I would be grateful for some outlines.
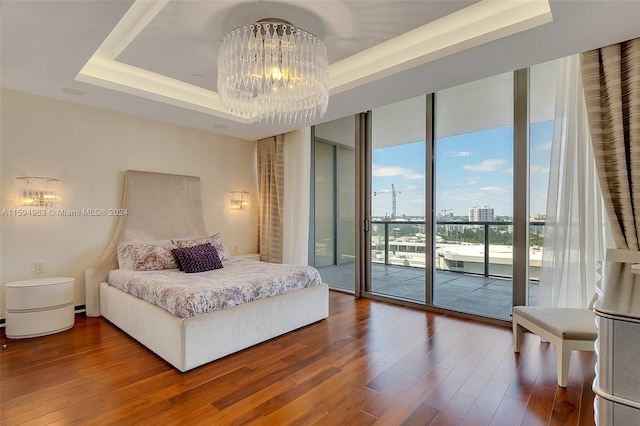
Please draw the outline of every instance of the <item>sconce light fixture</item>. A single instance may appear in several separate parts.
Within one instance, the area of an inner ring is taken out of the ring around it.
[[[249,207],[249,192],[245,191],[230,191],[230,204],[229,206],[230,210],[247,210]]]
[[[58,207],[61,200],[59,190],[59,180],[54,178],[42,177],[16,177],[15,179],[17,188],[16,205],[20,207]]]

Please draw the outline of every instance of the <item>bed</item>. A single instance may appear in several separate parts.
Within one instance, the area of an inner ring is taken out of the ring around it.
[[[200,182],[198,177],[136,171],[126,171],[122,207],[128,214],[119,216],[114,234],[105,253],[85,274],[86,306],[87,316],[102,316],[179,370],[184,372],[264,341],[326,318],[328,314],[328,286],[322,282],[255,299],[250,297],[203,313],[196,310],[185,316],[178,316],[154,304],[126,292],[108,283],[110,273],[112,282],[119,273],[117,248],[124,243],[138,241],[187,240],[210,236],[204,225],[200,195]],[[226,274],[241,270],[252,271],[254,276],[258,267],[272,265],[248,259],[231,259],[224,262]],[[165,272],[194,277],[207,274],[187,274],[174,270]],[[160,274],[141,274],[148,278]],[[264,293],[260,289],[254,293]]]

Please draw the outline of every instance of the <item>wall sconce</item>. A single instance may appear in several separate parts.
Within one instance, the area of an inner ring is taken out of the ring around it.
[[[230,210],[247,210],[249,207],[249,192],[245,191],[230,191],[230,204],[229,206]]]
[[[16,199],[16,205],[22,207],[57,207],[61,200],[59,189],[59,180],[54,178],[42,177],[16,177],[17,194]]]

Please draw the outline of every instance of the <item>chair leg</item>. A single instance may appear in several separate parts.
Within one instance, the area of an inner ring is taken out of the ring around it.
[[[556,347],[557,369],[557,376],[558,386],[566,388],[568,379],[568,375],[570,359],[571,355],[571,349],[567,348],[561,341]]]
[[[515,352],[520,353],[523,330],[523,326],[519,325],[516,318],[514,318],[512,322],[513,326],[514,351]]]

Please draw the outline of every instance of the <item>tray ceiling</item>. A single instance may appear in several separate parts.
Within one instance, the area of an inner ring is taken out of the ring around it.
[[[221,111],[216,91],[216,59],[219,39],[232,28],[266,17],[283,18],[323,38],[329,53],[331,94],[327,114],[316,122],[327,121],[455,85],[640,36],[640,2],[607,0],[567,1],[563,0],[461,1],[348,0],[288,1],[191,1],[187,0],[129,1],[89,0],[80,2],[0,0],[0,83],[2,87],[141,116],[246,139],[255,139],[296,129],[292,127],[260,124],[254,120],[242,120]]]

